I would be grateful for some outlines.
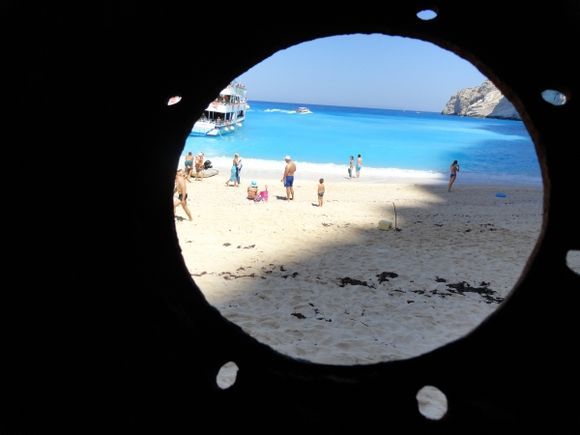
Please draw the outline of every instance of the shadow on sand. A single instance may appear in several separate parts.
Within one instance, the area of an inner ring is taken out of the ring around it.
[[[368,223],[332,222],[330,218],[321,218],[320,230],[310,230],[303,246],[296,255],[280,255],[274,260],[259,256],[216,273],[206,287],[226,287],[218,299],[207,298],[225,316],[262,342],[285,354],[318,362],[340,364],[369,363],[410,357],[427,352],[467,334],[493,312],[513,288],[537,240],[541,223],[542,189],[500,187],[510,193],[510,203],[494,197],[498,186],[476,188],[465,186],[448,193],[446,185],[415,185],[422,195],[422,201],[407,201],[405,187],[392,190],[392,196],[368,203],[369,215]],[[397,204],[399,232],[378,230],[376,216],[393,219],[393,201]],[[353,204],[344,203],[344,207],[365,207],[363,203]],[[258,250],[261,240],[256,236],[255,242]],[[288,200],[282,196],[275,196],[280,200]]]

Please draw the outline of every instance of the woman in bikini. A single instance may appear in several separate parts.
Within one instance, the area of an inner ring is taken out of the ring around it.
[[[457,160],[454,160],[450,167],[450,176],[448,188],[448,192],[450,192],[451,188],[455,181],[457,176],[457,172],[459,171],[459,165]]]

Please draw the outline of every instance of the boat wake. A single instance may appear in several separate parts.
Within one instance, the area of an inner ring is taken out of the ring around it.
[[[264,112],[278,112],[290,114],[296,114],[296,111],[294,110],[275,109],[265,109]]]

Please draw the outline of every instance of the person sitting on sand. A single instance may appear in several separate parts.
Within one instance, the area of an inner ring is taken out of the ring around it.
[[[324,180],[322,177],[319,181],[318,190],[318,206],[321,207],[323,206],[323,198],[325,191]]]
[[[185,181],[185,176],[183,170],[179,169],[176,174],[175,181],[174,192],[172,193],[178,192],[178,200],[174,204],[174,216],[177,206],[181,205],[188,217],[190,221],[192,221],[192,217],[187,205],[187,189]]]
[[[252,179],[251,184],[247,189],[247,199],[251,200],[255,200],[258,194],[258,185],[256,181]]]
[[[294,183],[294,174],[296,170],[296,164],[294,163],[289,155],[286,155],[284,159],[286,164],[283,176],[281,180],[283,182],[286,189],[287,200],[293,200],[294,198],[293,181]]]
[[[459,165],[457,160],[454,160],[450,167],[450,178],[448,188],[448,192],[450,192],[451,188],[455,181],[457,177],[457,173],[459,170]]]

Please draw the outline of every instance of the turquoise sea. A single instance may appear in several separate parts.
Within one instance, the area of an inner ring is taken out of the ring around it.
[[[243,127],[219,137],[204,137],[188,136],[183,153],[204,151],[206,158],[231,161],[231,156],[236,152],[247,158],[280,162],[287,153],[296,161],[314,164],[332,164],[345,171],[350,155],[362,154],[364,166],[362,175],[397,169],[397,173],[425,173],[427,178],[434,173],[445,179],[449,166],[453,160],[459,160],[462,182],[485,183],[541,184],[540,168],[533,144],[523,123],[519,121],[459,117],[426,112],[274,102],[249,101],[250,106]],[[308,106],[312,114],[298,114],[295,110],[299,106]]]

